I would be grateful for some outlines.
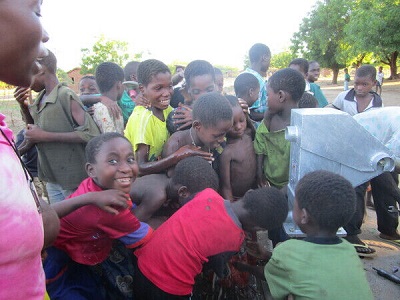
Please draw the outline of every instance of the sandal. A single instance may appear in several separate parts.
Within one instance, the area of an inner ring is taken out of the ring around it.
[[[386,242],[396,246],[400,247],[400,239],[394,239],[390,238],[390,236],[380,233],[379,236],[380,239]]]
[[[374,257],[378,254],[376,254],[376,250],[372,248],[365,244],[353,244],[359,257]]]

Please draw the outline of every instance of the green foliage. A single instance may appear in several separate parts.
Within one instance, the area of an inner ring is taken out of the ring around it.
[[[287,50],[283,52],[282,52],[272,55],[270,65],[270,69],[282,69],[288,67],[289,63],[295,58],[294,54],[291,51]]]
[[[67,73],[63,70],[59,68],[57,68],[57,73],[56,71],[57,78],[58,78],[60,82],[66,82],[67,84],[71,84],[72,82]]]
[[[81,66],[81,74],[87,74],[89,73],[94,74],[96,68],[100,63],[108,61],[113,62],[123,67],[130,60],[140,60],[142,56],[142,53],[134,54],[132,59],[128,53],[128,43],[123,41],[113,40],[108,40],[102,35],[98,40],[93,46],[91,50],[87,48],[80,49],[83,55]]]
[[[343,58],[340,54],[343,49],[344,28],[350,17],[352,0],[327,0],[325,1],[318,1],[306,18],[304,18],[299,28],[299,31],[294,34],[291,40],[292,44],[291,49],[294,55],[303,57],[310,60],[317,60],[321,66],[333,69],[334,73],[333,83],[336,83],[337,79],[338,70],[345,66]]]
[[[247,54],[246,53],[244,57],[243,68],[245,69],[251,66],[249,57],[248,53]]]

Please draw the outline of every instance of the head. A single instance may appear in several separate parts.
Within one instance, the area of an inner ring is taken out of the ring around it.
[[[311,94],[307,92],[304,92],[298,104],[298,107],[301,108],[314,108],[318,107],[318,102],[316,98]]]
[[[258,80],[253,74],[249,73],[242,73],[235,79],[234,83],[234,87],[235,93],[238,98],[241,98],[246,101],[249,107],[251,107],[259,97],[260,89],[260,85]]]
[[[221,93],[223,92],[224,80],[223,74],[221,70],[219,68],[215,67],[214,66],[215,79],[215,83],[216,89],[215,89],[216,91]]]
[[[123,94],[124,88],[122,83],[124,79],[124,74],[123,70],[120,66],[115,63],[111,62],[104,62],[99,64],[95,72],[95,76],[97,85],[101,94],[109,93],[114,90],[115,94],[115,100],[119,100]]]
[[[290,68],[286,68],[278,71],[273,74],[268,81],[268,85],[267,89],[269,109],[271,113],[276,113],[284,110],[287,103],[291,102],[298,103],[302,96],[304,92],[305,88],[305,81],[301,73],[297,71]]]
[[[374,66],[370,65],[363,65],[357,69],[355,74],[354,81],[354,89],[357,96],[366,97],[368,94],[376,84],[376,70]]]
[[[348,72],[348,68],[345,68],[344,71],[345,74],[349,73]]]
[[[175,73],[179,73],[184,72],[185,67],[181,65],[175,65]]]
[[[48,54],[48,55],[39,60],[39,63],[41,67],[40,71],[34,76],[33,81],[31,87],[31,89],[37,92],[42,91],[45,87],[45,83],[47,78],[51,77],[56,78],[57,62],[57,60],[54,54],[49,50],[47,50]]]
[[[354,189],[348,180],[341,176],[331,172],[319,170],[307,174],[297,183],[295,194],[295,200],[293,210],[293,219],[303,232],[307,234],[311,230],[317,229],[323,231],[334,234],[342,226],[348,223],[355,211],[356,203],[356,197]]]
[[[309,64],[307,60],[302,58],[297,58],[293,60],[292,60],[289,65],[288,67],[298,71],[302,74],[304,79],[307,79],[308,76]]]
[[[137,82],[138,81],[137,76],[137,70],[140,63],[141,62],[134,61],[132,61],[127,63],[124,69],[124,77],[125,81],[133,81]]]
[[[318,80],[320,75],[320,66],[318,62],[316,61],[309,61],[309,65],[308,74],[307,80],[310,82],[314,82]]]
[[[240,138],[244,135],[247,125],[247,120],[242,108],[239,103],[237,98],[236,97],[231,95],[228,95],[224,97],[226,97],[228,101],[232,108],[233,120],[233,124],[232,126],[226,134],[227,138],[231,138],[235,139]]]
[[[232,109],[227,99],[218,92],[204,94],[194,103],[192,112],[193,118],[192,128],[191,129],[196,138],[198,145],[205,146],[211,149],[217,148],[224,140],[226,134],[232,125]]]
[[[249,58],[251,66],[259,72],[261,76],[265,77],[270,66],[271,54],[269,47],[264,44],[260,43],[256,43],[250,48],[249,53]]]
[[[173,177],[172,175],[168,189],[168,197],[178,201],[182,205],[193,198],[195,194],[207,188],[211,188],[218,192],[219,184],[218,176],[209,162],[199,157],[189,157],[180,161],[175,167]]]
[[[240,201],[243,201],[243,207],[246,212],[244,218],[239,218],[245,231],[253,231],[262,229],[264,230],[268,230],[280,227],[287,217],[288,211],[288,205],[286,197],[277,188],[271,187],[265,187],[254,190],[249,190]]]
[[[87,162],[86,165],[86,169],[88,176],[92,178],[97,185],[104,189],[116,189],[124,192],[129,193],[131,185],[136,178],[139,172],[137,163],[134,159],[134,155],[131,143],[122,135],[113,131],[112,133],[105,133],[95,137],[89,141],[86,147],[85,152]]]
[[[186,85],[187,90],[193,102],[197,100],[203,94],[212,92],[216,90],[215,85],[215,78],[214,67],[208,62],[204,60],[195,60],[190,62],[185,69],[184,74]]]
[[[43,44],[49,40],[47,32],[43,29],[40,21],[42,0],[0,0],[0,44],[3,45],[0,50],[0,80],[13,85],[18,85],[28,87],[31,85],[34,75],[38,73],[40,69],[37,59],[47,55],[47,51]]]
[[[383,71],[383,67],[381,65],[378,69],[378,70],[381,74]]]
[[[144,61],[139,64],[137,72],[138,78],[139,88],[143,96],[149,101],[151,106],[157,109],[164,110],[168,108],[173,91],[173,88],[171,78],[171,73],[167,65],[160,61],[155,59],[149,59]]]
[[[91,75],[84,75],[79,82],[79,87],[80,95],[86,95],[99,94],[99,90],[97,85],[95,76]]]

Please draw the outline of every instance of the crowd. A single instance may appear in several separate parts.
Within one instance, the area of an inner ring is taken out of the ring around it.
[[[199,299],[241,291],[249,300],[249,273],[264,281],[274,299],[373,299],[360,258],[376,255],[375,251],[358,238],[364,214],[367,183],[354,188],[343,176],[326,171],[314,171],[304,176],[297,184],[292,218],[307,237],[301,240],[291,239],[282,227],[289,210],[285,189],[289,180],[290,142],[285,139],[285,129],[290,123],[292,109],[324,107],[335,108],[356,116],[367,116],[358,122],[384,116],[382,97],[371,90],[376,86],[376,69],[369,65],[360,66],[355,73],[354,88],[344,91],[329,105],[318,84],[319,62],[298,58],[266,80],[272,53],[267,46],[258,42],[249,49],[250,66],[234,79],[234,96],[223,93],[223,73],[205,60],[195,60],[172,73],[165,63],[156,59],[128,63],[124,69],[113,62],[103,62],[97,67],[94,75],[88,74],[79,83],[79,96],[56,78],[57,58],[43,45],[49,38],[39,21],[41,0],[21,1],[0,0],[0,40],[4,46],[0,51],[0,80],[18,86],[14,92],[27,127],[21,133],[16,147],[13,134],[0,113],[0,140],[2,176],[0,198],[1,215],[0,220],[0,298],[9,299],[189,299]],[[396,207],[400,197],[397,174],[386,172],[370,181],[381,239],[398,242],[398,218],[388,211],[389,206]],[[397,143],[387,137],[396,135],[395,128],[380,140],[397,154]],[[272,251],[265,251],[257,233],[267,234],[273,245]],[[342,226],[348,235],[340,239],[335,234]],[[30,90],[38,92],[36,99],[29,104]],[[38,187],[48,199],[48,204],[37,195]],[[231,274],[241,274],[241,281]]]

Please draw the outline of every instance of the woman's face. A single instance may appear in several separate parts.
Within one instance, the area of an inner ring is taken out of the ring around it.
[[[24,86],[30,86],[33,76],[40,71],[40,66],[37,62],[37,59],[46,55],[47,51],[42,44],[48,40],[47,32],[43,29],[39,18],[41,17],[41,6],[42,0],[0,0],[0,45],[0,80],[10,84]]]

